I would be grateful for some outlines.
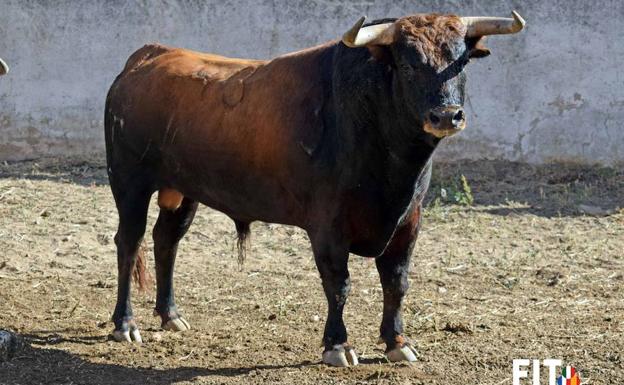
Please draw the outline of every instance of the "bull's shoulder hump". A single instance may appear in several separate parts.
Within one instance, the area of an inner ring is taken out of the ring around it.
[[[174,48],[155,43],[147,44],[142,47],[133,53],[128,59],[124,68],[124,72],[136,69],[137,68],[147,61],[159,56],[167,52],[174,50]]]

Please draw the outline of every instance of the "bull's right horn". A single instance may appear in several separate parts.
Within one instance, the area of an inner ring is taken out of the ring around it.
[[[347,46],[352,48],[365,46],[368,45],[389,45],[394,41],[395,27],[395,23],[385,23],[372,25],[361,28],[366,18],[364,15],[356,22],[354,26],[345,33],[342,38],[342,42]]]
[[[0,75],[4,75],[8,73],[9,72],[9,68],[7,64],[1,59],[0,60]]]
[[[515,11],[512,11],[512,18],[490,17],[461,17],[461,21],[467,27],[466,37],[479,37],[488,35],[503,34],[511,34],[519,32],[523,29],[526,23],[524,19]]]

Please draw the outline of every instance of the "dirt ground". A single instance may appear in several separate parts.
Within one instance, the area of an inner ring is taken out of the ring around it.
[[[539,167],[507,162],[469,162],[437,164],[421,235],[414,253],[410,292],[404,306],[406,333],[420,350],[417,364],[388,364],[377,341],[381,312],[381,291],[373,260],[351,257],[352,290],[345,316],[350,338],[361,358],[361,366],[339,370],[319,364],[326,305],[306,234],[297,228],[259,223],[252,225],[252,249],[242,270],[237,265],[233,224],[221,213],[202,207],[180,248],[175,280],[178,306],[191,324],[193,330],[178,334],[159,330],[159,320],[153,317],[154,288],[133,295],[134,310],[145,342],[140,346],[109,341],[116,288],[116,260],[113,240],[117,218],[102,159],[51,159],[0,165],[0,327],[21,333],[31,346],[9,362],[0,364],[0,384],[351,384],[511,384],[513,358],[559,358],[579,371],[584,384],[620,384],[624,382],[624,183],[624,172],[619,169],[560,164]],[[150,228],[158,211],[154,203],[150,212]],[[460,181],[464,174],[472,193]],[[147,235],[146,247],[151,251],[151,236]]]

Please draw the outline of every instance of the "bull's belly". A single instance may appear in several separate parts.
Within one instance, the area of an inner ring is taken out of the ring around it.
[[[303,221],[301,219],[302,206],[298,199],[277,181],[265,179],[255,175],[229,175],[225,176],[221,173],[204,172],[197,174],[177,175],[168,179],[172,181],[167,187],[174,189],[184,196],[188,197],[225,214],[232,218],[246,222],[259,221],[301,226]]]
[[[277,182],[253,176],[244,177],[239,175],[235,182],[217,175],[199,174],[189,178],[178,178],[169,186],[182,194],[234,219],[246,222],[259,221],[297,226],[305,230],[319,230],[333,234],[339,237],[349,217],[336,217],[341,210],[328,202],[320,206],[316,205],[309,206],[304,204],[305,200],[301,195],[297,195]],[[349,252],[364,257],[377,257],[385,251],[395,232],[401,225],[401,219],[406,213],[384,213],[388,215],[368,216],[362,219],[350,235]],[[379,212],[379,210],[366,209],[362,207],[362,212]]]

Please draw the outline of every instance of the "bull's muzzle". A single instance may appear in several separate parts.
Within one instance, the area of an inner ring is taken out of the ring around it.
[[[462,106],[445,106],[436,108],[430,110],[426,117],[424,127],[425,132],[429,133],[439,138],[450,136],[464,129],[466,125],[466,116]]]

